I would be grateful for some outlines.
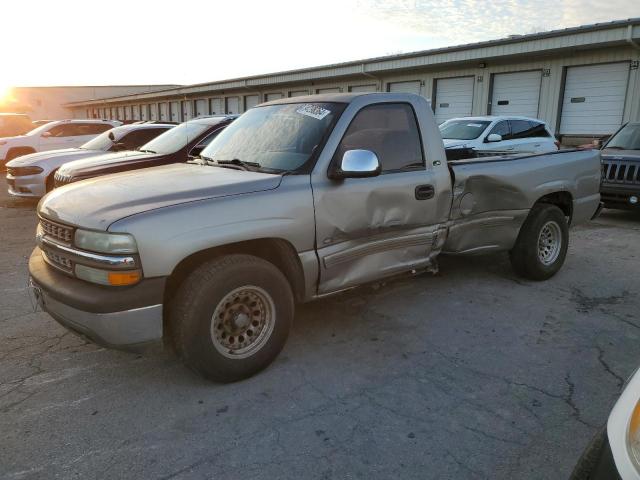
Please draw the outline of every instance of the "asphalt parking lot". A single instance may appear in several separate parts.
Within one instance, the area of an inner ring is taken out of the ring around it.
[[[46,314],[34,311],[27,292],[27,258],[32,248],[36,222],[34,202],[10,200],[2,187],[0,203],[0,479],[47,478],[265,478],[448,478],[455,479],[496,478],[567,478],[583,448],[606,419],[625,379],[640,365],[640,215],[607,210],[593,223],[573,230],[567,263],[556,277],[542,284],[516,279],[505,256],[442,259],[438,276],[428,274],[359,290],[300,307],[290,342],[273,366],[252,379],[232,385],[212,385],[189,371],[169,354],[158,353],[145,356],[101,349],[66,331]]]

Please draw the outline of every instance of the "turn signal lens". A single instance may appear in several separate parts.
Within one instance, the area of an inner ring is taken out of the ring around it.
[[[630,451],[631,451],[633,460],[636,468],[640,467],[640,402],[636,404],[629,422],[628,435],[627,439]]]
[[[140,281],[141,275],[139,271],[131,271],[127,272],[110,272],[108,275],[108,280],[110,285],[116,286],[120,286],[131,285],[136,283]]]
[[[94,268],[79,264],[76,263],[75,270],[76,277],[89,282],[103,285],[114,286],[124,286],[136,284],[141,280],[142,274],[140,270],[116,271],[105,270]]]

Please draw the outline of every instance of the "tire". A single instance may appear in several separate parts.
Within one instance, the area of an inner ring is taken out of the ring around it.
[[[267,261],[250,255],[232,254],[210,260],[193,271],[181,285],[169,308],[169,323],[172,337],[177,353],[188,366],[210,380],[223,383],[233,382],[249,377],[266,368],[278,355],[286,342],[294,317],[294,301],[292,291],[288,281],[279,269]]]
[[[564,213],[555,205],[541,203],[534,205],[520,230],[515,246],[510,252],[510,259],[513,268],[518,275],[531,280],[545,280],[556,274],[562,266],[565,260],[569,241],[568,225]]]
[[[36,152],[33,149],[29,148],[13,148],[8,151],[6,157],[6,162],[7,162],[21,156]]]

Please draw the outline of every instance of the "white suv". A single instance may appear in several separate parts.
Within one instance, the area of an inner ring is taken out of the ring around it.
[[[78,148],[72,148],[28,154],[12,160],[7,163],[7,179],[9,195],[22,197],[41,197],[53,188],[53,180],[55,172],[65,163],[98,155],[108,152],[136,149],[175,126],[170,124],[144,123],[142,124],[133,124],[116,127],[101,134]]]
[[[481,157],[483,153],[497,152],[540,153],[558,150],[559,144],[545,123],[541,120],[524,117],[508,116],[484,116],[478,117],[455,118],[442,123],[439,127],[446,150],[461,149],[469,149],[477,152]]]
[[[122,124],[122,122],[111,120],[81,120],[68,120],[52,121],[34,129],[23,135],[0,138],[0,167],[4,166],[6,162],[14,158],[31,153],[57,149],[78,147],[105,131]]]

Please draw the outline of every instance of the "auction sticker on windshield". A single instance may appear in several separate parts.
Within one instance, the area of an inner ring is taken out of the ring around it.
[[[331,113],[330,111],[326,109],[316,105],[310,104],[305,104],[298,108],[295,113],[297,113],[311,117],[316,119],[321,120]]]

